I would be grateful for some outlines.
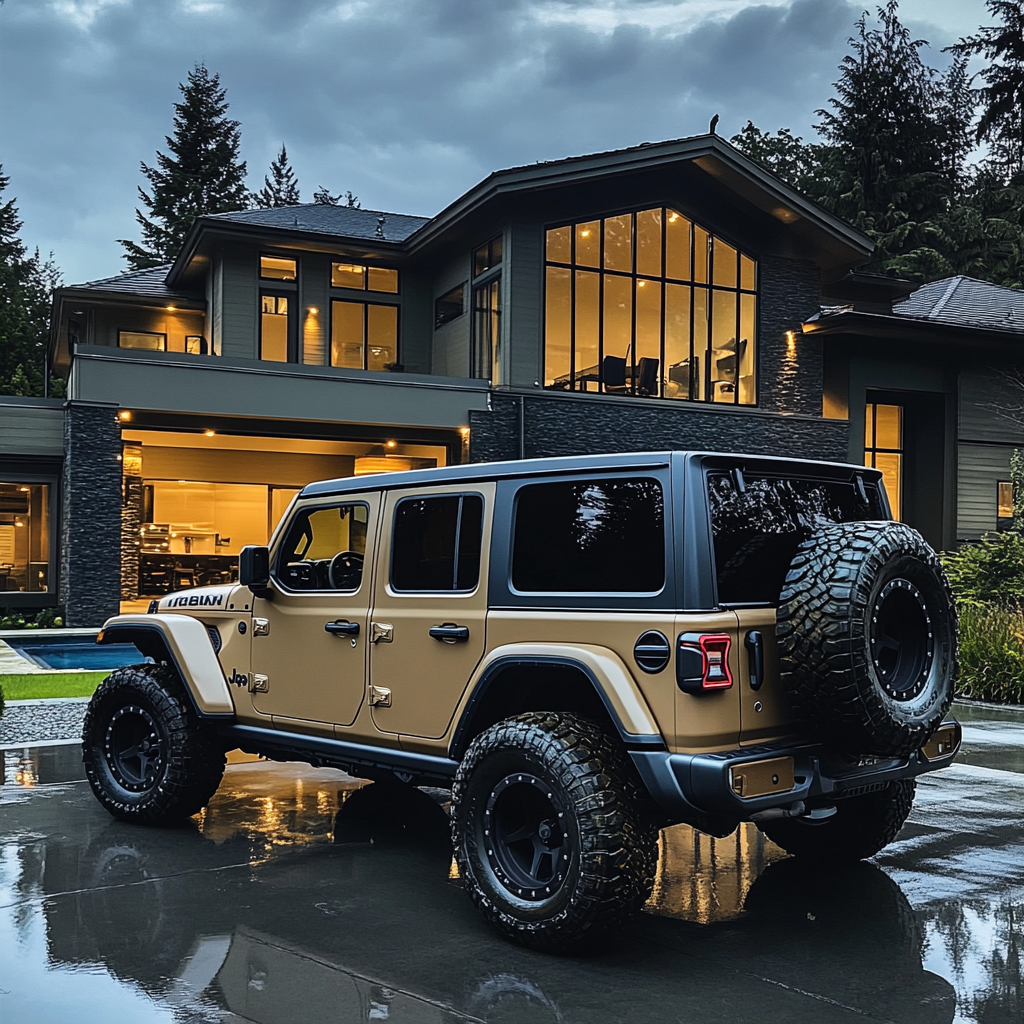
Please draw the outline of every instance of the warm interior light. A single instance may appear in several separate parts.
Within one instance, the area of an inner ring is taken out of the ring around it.
[[[204,432],[204,436],[208,437],[212,437],[215,436],[215,432],[209,429]]]
[[[20,488],[19,486],[19,491],[23,492],[27,492],[31,489],[27,486],[21,486]]]
[[[176,311],[176,307],[172,305],[169,305],[165,307],[167,311],[171,312],[175,312]]]
[[[673,211],[669,216],[669,223],[673,223],[679,219],[679,215]]]
[[[389,448],[393,448],[396,446],[396,442],[393,440],[388,440],[385,445]]]
[[[590,231],[588,230],[585,230],[581,231],[581,237],[585,237],[583,238],[589,237]]]
[[[470,433],[470,429],[468,426],[460,427],[460,432],[464,437]]]
[[[25,523],[21,520],[16,520],[15,522],[15,526],[18,527],[24,527]]]
[[[131,411],[127,410],[121,410],[118,415],[119,419],[123,421],[130,421],[132,417]]]

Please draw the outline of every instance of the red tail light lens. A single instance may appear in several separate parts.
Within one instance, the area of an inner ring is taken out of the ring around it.
[[[684,633],[678,637],[676,670],[678,686],[685,692],[696,694],[727,689],[733,684],[729,663],[729,654],[732,638],[727,634],[710,634]]]

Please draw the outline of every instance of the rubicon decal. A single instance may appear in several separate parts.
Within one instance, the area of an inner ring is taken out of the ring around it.
[[[183,595],[169,598],[164,606],[165,608],[205,606],[222,606],[224,602],[224,594],[185,594]]]

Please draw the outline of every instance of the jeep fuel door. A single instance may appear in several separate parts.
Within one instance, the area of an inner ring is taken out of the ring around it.
[[[431,739],[443,737],[485,647],[487,603],[486,587],[491,515],[495,488],[493,482],[398,491],[387,494],[373,607],[370,658],[370,699],[375,727],[384,732]]]
[[[270,594],[254,599],[252,658],[253,675],[252,696],[255,711],[272,716],[281,728],[309,723],[324,723],[323,733],[333,735],[333,725],[350,725],[357,716],[365,692],[365,647],[368,637],[373,552],[380,508],[380,493],[367,493],[326,503],[296,505],[272,557]]]

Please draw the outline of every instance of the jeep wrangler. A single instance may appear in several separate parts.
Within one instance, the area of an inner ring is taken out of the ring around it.
[[[101,803],[118,818],[154,825],[170,824],[203,809],[220,784],[228,749],[336,768],[379,782],[451,787],[454,851],[463,883],[485,917],[510,939],[545,950],[580,948],[606,936],[643,905],[653,889],[659,827],[682,821],[719,837],[750,821],[792,855],[833,863],[871,857],[894,839],[910,812],[917,775],[949,765],[960,747],[960,727],[948,713],[957,666],[957,619],[937,555],[913,529],[892,520],[879,471],[850,465],[697,452],[664,452],[480,464],[312,483],[297,495],[266,546],[242,549],[238,584],[178,592],[151,603],[148,614],[117,615],[104,625],[99,643],[133,642],[147,662],[114,671],[94,693],[84,722],[83,755],[90,784]]]

